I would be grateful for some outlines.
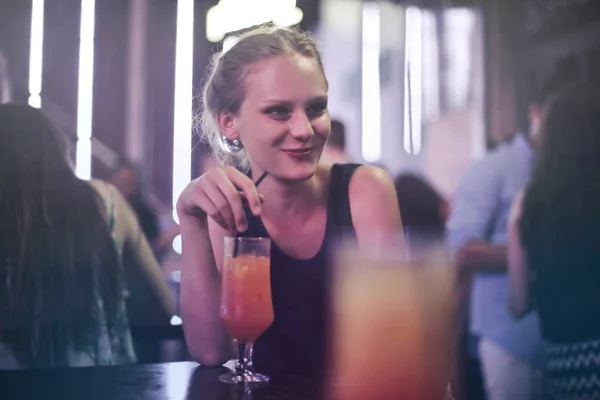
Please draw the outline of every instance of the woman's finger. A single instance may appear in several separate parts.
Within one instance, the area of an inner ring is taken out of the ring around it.
[[[237,190],[237,189],[229,179],[221,179],[216,183],[219,189],[226,200],[230,208],[232,214],[232,218],[237,231],[242,232],[247,231],[247,221],[242,200],[243,198],[243,194]]]
[[[253,181],[248,177],[236,169],[234,168],[225,168],[224,170],[235,187],[244,193],[246,199],[251,210],[254,215],[260,215],[262,208],[262,203],[259,194],[255,185]]]
[[[210,216],[225,229],[232,231],[236,231],[236,220],[229,201],[222,192],[217,183],[211,181],[204,189],[204,193],[213,205]]]

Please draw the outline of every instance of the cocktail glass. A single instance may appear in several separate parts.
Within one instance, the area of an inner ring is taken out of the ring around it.
[[[220,317],[224,330],[232,336],[236,345],[237,353],[235,370],[223,375],[219,379],[224,382],[233,384],[244,383],[255,383],[268,382],[269,377],[252,372],[252,347],[255,340],[272,324],[274,317],[271,295],[270,268],[270,249],[271,241],[267,238],[247,238],[225,237],[224,242],[224,261],[221,274],[222,284],[221,293]]]

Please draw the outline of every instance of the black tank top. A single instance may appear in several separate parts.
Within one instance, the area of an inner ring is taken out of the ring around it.
[[[296,374],[318,379],[322,376],[325,358],[329,295],[328,285],[329,275],[328,249],[334,239],[340,235],[356,238],[352,223],[348,191],[350,179],[359,164],[336,164],[332,166],[327,211],[327,218],[325,236],[318,253],[310,259],[295,259],[284,253],[275,243],[271,243],[271,286],[274,311],[274,322],[257,340],[254,346],[254,366],[257,371],[268,374],[273,372]],[[239,236],[262,237],[270,237],[260,217],[255,216],[246,208],[246,215],[248,219],[248,230]]]

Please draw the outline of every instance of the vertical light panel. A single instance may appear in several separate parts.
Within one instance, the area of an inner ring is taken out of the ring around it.
[[[179,196],[191,178],[191,157],[192,107],[193,51],[194,25],[194,0],[178,0],[177,9],[176,52],[175,75],[174,116],[173,157],[173,190],[172,195],[174,220],[178,222],[175,206]]]
[[[423,29],[422,18],[422,10],[414,7],[409,7],[406,11],[406,32],[405,55],[404,116],[403,147],[408,154],[416,155],[421,151],[422,143],[422,67],[423,52],[422,33]]]
[[[148,9],[150,6],[148,0],[129,0],[129,18],[126,90],[125,119],[125,148],[127,156],[131,161],[148,166],[144,157],[146,148],[146,112],[147,108],[146,101],[146,84],[148,65],[146,56],[147,42]]]
[[[8,76],[7,65],[6,61],[1,51],[0,52],[0,103],[8,102],[11,100],[12,90],[10,81]]]
[[[40,108],[41,106],[42,67],[43,63],[43,44],[44,22],[44,0],[32,0],[31,28],[30,41],[29,74],[29,93],[28,104],[33,107]]]
[[[362,155],[366,162],[377,162],[381,157],[381,108],[379,62],[380,54],[380,8],[378,2],[374,1],[368,1],[363,4],[362,13],[362,134]]]
[[[79,62],[78,96],[77,105],[77,134],[76,173],[79,178],[84,179],[91,179],[91,148],[92,126],[93,87],[94,65],[94,44],[95,22],[95,0],[82,0],[81,7]]]
[[[459,108],[468,106],[469,96],[472,86],[473,79],[472,60],[472,34],[476,21],[474,12],[467,8],[452,8],[444,11],[443,16],[445,29],[446,31],[444,36],[445,46],[453,56],[447,57],[448,63],[444,78],[448,85],[448,91],[447,93],[450,107]]]
[[[440,47],[438,41],[438,35],[436,19],[436,15],[434,11],[426,10],[422,10],[422,25],[423,29],[422,44],[422,54],[423,76],[427,78],[422,81],[423,99],[423,108],[422,115],[424,121],[428,121],[438,117],[440,113],[440,100],[439,53]]]

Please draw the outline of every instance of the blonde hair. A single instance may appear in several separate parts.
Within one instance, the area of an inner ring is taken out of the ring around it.
[[[199,120],[202,139],[208,143],[215,158],[221,165],[229,165],[247,169],[249,165],[247,155],[242,146],[239,151],[231,151],[218,126],[216,118],[217,114],[225,111],[237,114],[245,97],[244,78],[247,66],[268,58],[286,55],[299,54],[316,61],[324,75],[322,59],[313,35],[309,33],[290,28],[277,28],[261,27],[245,33],[236,44],[226,52],[216,54],[208,70],[207,78],[202,93],[202,110]]]

